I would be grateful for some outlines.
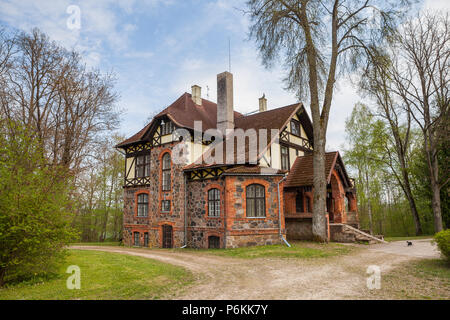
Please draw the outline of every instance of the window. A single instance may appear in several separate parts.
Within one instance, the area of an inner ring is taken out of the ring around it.
[[[172,133],[174,129],[173,123],[170,121],[165,121],[167,122],[162,121],[161,126],[161,135],[167,135]]]
[[[134,246],[140,246],[140,236],[139,232],[134,232]]]
[[[208,248],[213,249],[213,248],[216,249],[220,248],[220,238],[217,236],[209,236],[208,239]]]
[[[303,193],[300,191],[298,191],[296,195],[296,212],[304,212],[304,208]]]
[[[169,191],[171,188],[171,158],[169,153],[165,153],[162,159],[162,190],[165,191]]]
[[[170,200],[162,200],[161,203],[161,211],[164,212],[170,212],[170,208],[171,204]]]
[[[149,239],[149,237],[148,232],[145,232],[144,235],[144,246],[147,247],[148,247]]]
[[[311,201],[310,197],[306,197],[306,212],[312,212],[311,207]]]
[[[289,148],[284,146],[281,146],[281,169],[284,170],[288,170],[290,169],[289,158]]]
[[[218,189],[214,188],[215,189],[210,189],[208,192],[208,216],[213,217],[219,217],[220,215],[220,192]]]
[[[148,194],[142,193],[143,194],[139,194],[137,198],[137,216],[140,217],[147,217],[148,215],[148,209],[149,205],[148,200]]]
[[[263,185],[253,184],[246,187],[246,213],[247,217],[265,217],[265,189]]]
[[[300,126],[299,122],[298,122],[295,120],[291,120],[291,133],[296,136],[300,136]]]
[[[135,176],[136,178],[147,177],[150,175],[150,155],[141,155],[143,156],[138,156],[136,159]]]

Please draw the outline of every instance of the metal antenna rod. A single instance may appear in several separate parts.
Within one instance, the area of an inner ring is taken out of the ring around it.
[[[228,38],[229,56],[229,71],[231,74],[231,49],[230,38]]]

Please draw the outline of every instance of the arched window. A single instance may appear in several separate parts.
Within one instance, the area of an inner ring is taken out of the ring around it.
[[[220,215],[220,192],[218,189],[214,188],[208,191],[208,216],[213,217],[219,217]]]
[[[264,186],[257,184],[253,184],[246,187],[246,213],[247,217],[266,217],[265,208],[265,190]]]
[[[166,153],[162,158],[162,190],[165,191],[169,191],[171,188],[171,158],[169,153]]]
[[[140,217],[147,217],[148,215],[148,194],[144,193],[140,194],[139,194],[137,198],[137,216]]]

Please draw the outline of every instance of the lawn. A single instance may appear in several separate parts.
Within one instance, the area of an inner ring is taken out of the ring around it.
[[[77,246],[122,246],[122,244],[121,243],[117,241],[118,242],[85,242],[73,243],[70,245]]]
[[[256,258],[266,258],[270,257],[277,258],[319,258],[335,256],[347,254],[356,249],[353,247],[335,243],[322,244],[304,241],[290,241],[291,247],[287,247],[286,245],[276,245],[256,246],[236,248],[224,249],[197,250],[197,251],[215,255],[249,259]],[[179,249],[183,251],[187,249]]]
[[[382,285],[381,292],[373,292],[374,295],[386,295],[391,298],[398,299],[427,299],[450,300],[450,267],[447,262],[441,259],[421,259],[411,262],[405,263],[391,271],[386,275],[382,277]]]
[[[191,283],[194,278],[192,274],[184,269],[149,259],[113,253],[76,250],[70,250],[67,258],[58,275],[54,278],[39,282],[33,281],[26,282],[0,289],[0,300],[13,299],[55,299],[59,300],[74,299],[80,300],[103,299],[151,299],[168,298],[183,287]],[[66,280],[71,275],[65,272],[69,265],[76,265],[80,267],[81,273],[81,289],[68,290],[66,286]]]
[[[422,236],[414,236],[406,237],[408,236],[390,237],[385,237],[384,240],[389,242],[396,241],[416,240],[425,239],[429,239],[433,238],[433,235],[426,235]]]

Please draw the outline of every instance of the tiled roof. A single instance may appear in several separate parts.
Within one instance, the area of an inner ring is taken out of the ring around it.
[[[217,116],[217,104],[202,98],[202,105],[196,105],[193,101],[190,93],[185,93],[165,109],[155,116],[153,120],[137,133],[117,145],[119,148],[132,143],[140,141],[156,119],[166,115],[179,127],[194,129],[194,121],[202,121],[202,130],[205,131],[212,128],[216,128]],[[235,111],[234,114],[235,122],[237,118],[244,116],[240,113]]]
[[[314,173],[313,162],[313,155],[312,154],[308,155],[302,156],[297,157],[294,163],[286,180],[285,187],[291,187],[312,186],[313,184]],[[335,165],[338,158],[340,158],[339,152],[335,151],[336,152],[329,152],[325,154],[325,173],[327,178],[328,184],[331,177],[331,172]]]
[[[240,165],[224,170],[225,174],[282,174],[288,172],[284,170],[277,170],[270,168],[263,167],[256,165]]]
[[[194,121],[202,121],[202,130],[205,131],[212,128],[216,128],[217,118],[217,104],[206,99],[202,99],[202,105],[196,105],[192,99],[191,94],[185,93],[175,101],[175,102],[155,116],[153,120],[138,132],[129,138],[115,146],[120,148],[133,143],[141,141],[150,129],[155,120],[163,116],[169,117],[177,126],[185,128],[194,129]],[[245,116],[238,112],[234,111],[235,128],[241,128],[245,130],[252,128],[258,132],[259,129],[281,129],[293,114],[301,107],[300,103]],[[312,139],[312,126],[306,112],[302,112],[300,117],[305,119],[302,123],[309,138]]]
[[[242,117],[235,120],[235,128],[246,130],[249,129],[255,129],[256,137],[256,151],[262,153],[256,155],[258,160],[264,151],[271,144],[271,136],[270,129],[276,129],[281,130],[302,104],[294,104],[288,106]],[[185,167],[185,169],[204,168],[229,163],[227,160],[227,144],[234,145],[233,161],[230,163],[239,163],[238,158],[238,154],[243,157],[245,163],[250,163],[250,160],[257,160],[255,159],[250,159],[251,154],[249,152],[250,145],[248,139],[245,140],[245,149],[241,154],[233,140],[233,136],[227,138],[216,147],[223,150],[223,157],[219,163],[197,163],[197,161]],[[260,144],[260,140],[259,129],[268,129],[267,135],[267,139]],[[203,159],[210,157],[215,148],[211,148],[202,155]]]

